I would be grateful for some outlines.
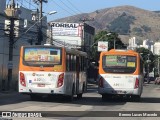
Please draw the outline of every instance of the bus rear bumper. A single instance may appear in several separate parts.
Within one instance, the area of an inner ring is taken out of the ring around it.
[[[104,88],[98,88],[98,93],[101,94],[106,94],[119,95],[119,94],[124,95],[140,95],[141,92],[140,91],[137,87],[137,89],[118,89]]]
[[[31,88],[33,89],[19,89],[19,93],[26,94],[63,94],[61,95],[66,94],[63,89],[45,89],[47,88],[43,89],[35,89]]]

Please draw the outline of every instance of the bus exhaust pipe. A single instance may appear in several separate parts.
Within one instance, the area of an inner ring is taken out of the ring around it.
[[[54,92],[52,89],[51,91],[52,95]]]

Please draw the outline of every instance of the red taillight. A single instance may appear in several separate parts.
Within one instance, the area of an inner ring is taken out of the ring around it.
[[[103,87],[103,79],[104,78],[100,77],[99,82],[99,87]]]
[[[63,85],[64,79],[64,73],[60,74],[58,78],[57,87],[61,87]]]
[[[136,78],[134,89],[138,88],[139,86],[139,80],[140,79]]]
[[[22,86],[26,87],[25,77],[23,73],[21,71],[20,74],[20,82]]]

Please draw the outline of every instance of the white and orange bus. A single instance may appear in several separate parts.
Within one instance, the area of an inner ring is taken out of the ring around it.
[[[75,95],[79,98],[81,98],[83,93],[86,89],[87,81],[86,72],[85,70],[87,54],[85,52],[79,51],[75,49],[69,49],[62,47],[49,46],[39,45],[32,46],[34,45],[30,46],[22,46],[20,52],[19,74],[19,91],[20,93],[29,94],[31,97],[31,99],[36,99],[37,97],[38,96],[46,94],[47,95],[61,95],[65,96],[69,100],[73,100],[73,96]]]
[[[99,80],[98,91],[102,96],[102,100],[113,97],[114,96],[123,96],[131,98],[135,98],[132,100],[140,100],[141,94],[142,94],[144,77],[143,74],[143,62],[142,58],[139,53],[136,52],[132,50],[120,50],[112,49],[112,50],[100,53],[99,68]]]

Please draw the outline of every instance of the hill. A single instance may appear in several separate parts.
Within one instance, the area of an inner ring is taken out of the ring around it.
[[[94,21],[91,21],[85,22],[94,27],[95,27],[96,31],[97,32],[101,30],[105,30],[115,32],[117,32],[124,43],[128,43],[128,39],[132,37],[136,37],[139,41],[139,43],[142,43],[142,40],[146,39],[153,40],[154,42],[159,40],[160,36],[160,11],[150,11],[138,8],[131,6],[117,6],[119,7],[115,7],[98,10],[95,11],[90,13],[85,13],[56,20],[56,21],[63,22],[80,22],[80,19],[90,18],[94,18]]]

